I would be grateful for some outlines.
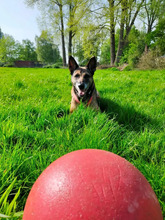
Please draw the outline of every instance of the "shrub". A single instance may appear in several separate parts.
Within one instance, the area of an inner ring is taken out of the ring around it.
[[[165,67],[165,56],[162,56],[158,57],[155,59],[156,67],[159,69],[164,69]]]
[[[62,63],[56,63],[52,65],[52,68],[60,68],[62,65]]]
[[[137,64],[139,60],[139,58],[141,55],[143,51],[143,46],[141,45],[141,41],[140,43],[136,44],[138,43],[130,43],[124,50],[123,55],[120,61],[120,65],[125,64],[123,63],[128,63],[130,67],[130,68],[134,68]]]
[[[160,51],[158,50],[151,50],[151,51],[143,53],[143,54],[140,59],[137,67],[140,69],[144,70],[147,69],[161,69],[165,68],[165,57],[160,55]]]
[[[115,67],[112,67],[111,70],[114,71],[119,71],[119,69]]]
[[[48,64],[43,67],[45,68],[60,68],[62,65],[62,63],[56,63],[54,64]]]
[[[133,70],[133,66],[132,65],[128,65],[122,70],[126,71],[130,71]]]
[[[101,64],[109,64],[110,62],[110,39],[107,39],[103,44],[101,47],[100,63]]]
[[[12,62],[10,62],[3,65],[5,67],[14,67],[14,63]]]
[[[3,67],[4,65],[4,63],[0,62],[0,67]]]
[[[52,68],[51,65],[47,64],[47,65],[42,66],[45,68]]]

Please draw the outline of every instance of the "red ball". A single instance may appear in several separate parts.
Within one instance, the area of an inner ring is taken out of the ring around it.
[[[106,151],[93,149],[87,149],[72,152],[58,159],[46,168],[34,184],[31,190],[26,203],[23,218],[23,220],[77,220],[79,219],[90,220],[163,220],[159,203],[155,194],[150,185],[142,174],[130,163],[121,157],[112,153]]]

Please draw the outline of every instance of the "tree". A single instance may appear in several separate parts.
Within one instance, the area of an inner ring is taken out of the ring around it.
[[[82,66],[86,64],[86,60],[84,56],[84,51],[83,50],[82,43],[79,41],[75,41],[74,44],[73,55],[77,57],[79,62],[80,66],[82,65]]]
[[[120,32],[119,39],[118,48],[115,60],[115,62],[117,65],[120,61],[123,51],[124,48],[127,42],[128,37],[132,27],[133,27],[134,23],[141,8],[144,1],[145,0],[138,0],[140,1],[132,0],[129,1],[125,0],[121,0],[121,6],[120,11],[121,9],[120,16]]]
[[[94,0],[40,0],[26,0],[27,4],[31,5],[38,4],[39,7],[42,12],[46,26],[51,29],[51,31],[55,33],[57,36],[57,34],[60,30],[61,36],[62,51],[63,59],[63,64],[65,67],[66,63],[66,40],[68,40],[68,56],[72,54],[73,44],[73,39],[74,37],[77,33],[77,31],[80,27],[80,23],[84,17],[89,16],[91,5],[92,7],[93,1]]]
[[[69,19],[68,23],[69,29],[68,27],[69,32],[69,36],[68,49],[68,54],[69,56],[72,55],[72,40],[75,34],[76,30],[74,30],[73,23],[74,18],[75,14],[75,10],[74,10],[76,6],[74,5],[73,1],[70,0],[68,3],[69,3]]]
[[[50,14],[51,19],[53,19],[53,25],[56,24],[59,26],[59,30],[61,34],[62,53],[63,59],[63,66],[66,66],[66,53],[65,44],[65,40],[64,31],[65,33],[64,26],[64,19],[63,8],[66,3],[65,0],[44,0],[46,1],[38,0],[26,0],[26,3],[30,6],[32,6],[36,4],[38,5],[40,10],[42,11],[47,10],[47,11],[46,15]]]
[[[103,33],[101,32],[100,31],[95,24],[89,23],[87,24],[86,22],[86,26],[83,28],[79,29],[79,30],[75,39],[74,40],[74,46],[73,55],[77,56],[80,63],[83,64],[93,56],[94,56],[98,57],[100,53],[100,47],[103,37]]]
[[[70,55],[72,54],[72,50],[73,42],[72,42],[75,35],[77,34],[79,28],[80,30],[83,22],[83,27],[85,22],[86,24],[86,20],[84,23],[84,18],[90,14],[91,12],[91,10],[90,10],[93,3],[93,1],[91,0],[67,0],[67,4],[69,8],[69,14],[67,24],[67,29],[69,34],[68,43],[68,55]]]
[[[110,20],[110,46],[111,62],[111,66],[113,66],[114,65],[116,53],[115,52],[115,12],[114,14],[115,8],[115,0],[108,0],[109,4],[109,8]]]
[[[96,12],[96,10],[92,10],[95,14],[95,18],[92,20],[96,20],[98,21],[96,27],[98,31],[100,27],[100,32],[103,32],[103,29],[106,30],[108,29],[110,34],[109,35],[105,40],[109,38],[110,38],[110,62],[112,66],[119,63],[123,53],[124,48],[126,45],[128,41],[128,37],[131,30],[133,26],[144,1],[145,0],[128,0],[130,1],[124,0],[109,0],[105,2],[98,4],[98,10],[102,8],[102,12],[101,10]],[[119,37],[117,41],[115,38],[116,38],[116,30],[115,30],[117,25],[119,25],[120,29]],[[116,43],[118,40],[118,46],[116,52]]]
[[[3,33],[0,27],[0,39],[2,39],[3,35]]]
[[[159,20],[159,21],[154,31],[152,31],[151,36],[151,40],[152,42],[151,47],[155,49],[155,47],[157,47],[161,54],[162,55],[164,55],[165,53],[165,16],[162,16]]]
[[[23,40],[21,45],[17,44],[18,52],[17,52],[19,56],[18,55],[18,59],[26,61],[37,61],[36,47],[35,49],[34,44],[34,43],[27,39],[25,40]]]
[[[120,61],[120,64],[127,63],[129,64],[129,67],[133,68],[139,61],[139,59],[144,51],[145,39],[145,33],[143,31],[139,31],[135,26],[133,26],[128,37],[127,44],[124,48],[122,57]]]
[[[159,20],[163,15],[164,11],[161,9],[164,9],[164,1],[162,0],[145,0],[144,3],[144,7],[142,11],[141,9],[140,17],[146,26],[147,31],[146,38],[145,50],[147,53],[150,46],[151,40],[151,32],[153,31],[157,24]]]
[[[111,61],[110,45],[110,41],[109,43],[110,39],[107,40],[102,44],[101,49],[100,60],[100,64],[109,64],[110,59]]]
[[[37,49],[38,60],[44,62],[42,63],[51,64],[56,63],[61,61],[60,53],[58,48],[57,45],[56,46],[53,42],[53,40],[49,33],[46,31],[42,31],[42,33],[40,37],[36,37]]]
[[[2,38],[0,40],[0,61],[4,63],[11,62],[13,62],[15,60],[16,56],[15,50],[16,52],[15,42],[14,38],[12,36],[5,34],[4,34]]]

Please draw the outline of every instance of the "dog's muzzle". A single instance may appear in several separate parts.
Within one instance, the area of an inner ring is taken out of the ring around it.
[[[79,97],[81,98],[84,97],[85,93],[86,95],[86,90],[88,89],[88,85],[86,83],[82,82],[80,83],[78,83],[75,85],[76,93],[78,96]]]
[[[86,84],[82,83],[79,85],[78,86],[80,90],[84,90],[85,89],[85,85]]]

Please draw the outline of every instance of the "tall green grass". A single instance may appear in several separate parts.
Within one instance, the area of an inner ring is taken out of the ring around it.
[[[44,169],[52,162],[61,156],[69,152],[80,149],[89,148],[94,148],[101,149],[113,152],[125,158],[137,167],[144,175],[150,183],[158,198],[164,214],[165,214],[165,131],[165,104],[164,100],[165,96],[165,70],[159,71],[142,71],[122,72],[107,70],[97,70],[94,77],[96,86],[100,94],[101,98],[99,102],[102,112],[98,113],[81,105],[73,114],[69,115],[69,108],[71,97],[70,91],[71,85],[69,71],[62,69],[34,69],[0,68],[0,178],[0,219],[2,215],[13,216],[12,219],[21,219],[21,215],[29,192],[34,182]]]

